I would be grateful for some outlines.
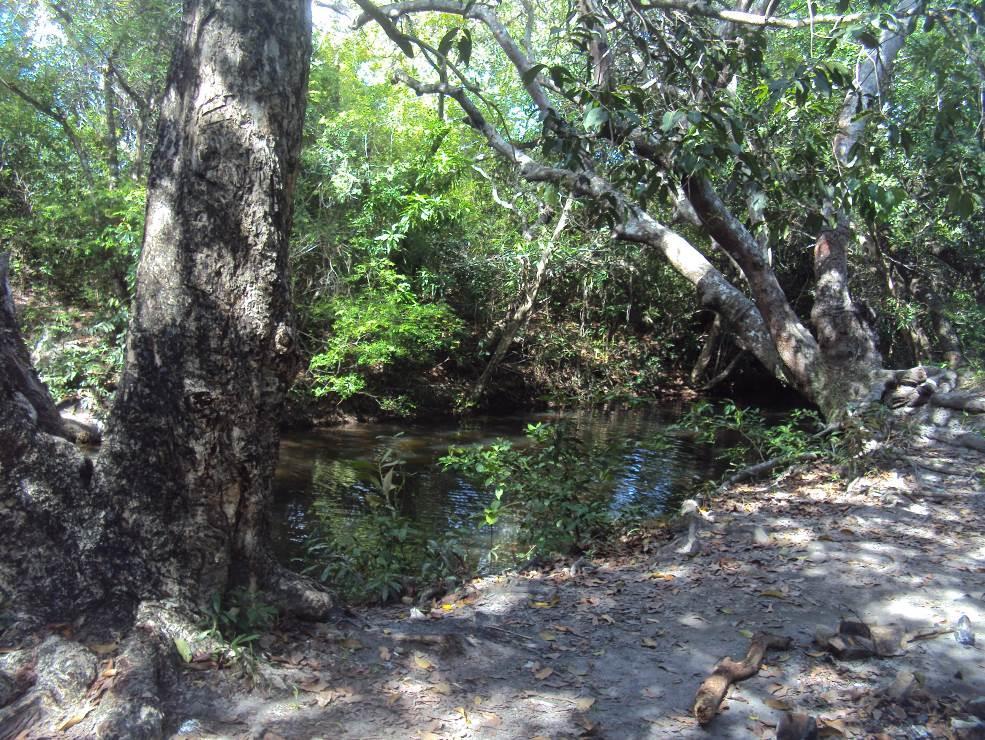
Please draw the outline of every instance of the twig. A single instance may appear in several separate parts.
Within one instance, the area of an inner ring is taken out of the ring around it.
[[[738,662],[726,657],[719,661],[711,674],[701,685],[696,694],[692,712],[701,725],[706,725],[712,721],[717,714],[720,705],[731,684],[748,678],[758,673],[768,649],[789,649],[792,642],[791,638],[759,632],[753,636],[745,658]]]

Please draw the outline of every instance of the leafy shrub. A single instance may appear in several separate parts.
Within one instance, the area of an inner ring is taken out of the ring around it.
[[[58,400],[72,396],[78,396],[82,406],[98,414],[107,407],[122,370],[128,310],[118,301],[112,299],[108,304],[116,310],[112,315],[94,321],[76,311],[57,310],[35,346],[34,352],[41,378],[48,386],[54,398]]]
[[[420,301],[406,278],[398,273],[388,260],[380,260],[357,271],[355,280],[369,283],[350,295],[339,295],[319,307],[317,314],[331,324],[331,335],[322,351],[312,357],[309,368],[314,380],[313,391],[316,396],[333,394],[343,401],[359,393],[374,398],[384,410],[400,413],[407,408],[407,400],[375,393],[380,375],[399,366],[423,367],[434,361],[437,353],[454,349],[458,344],[463,325],[448,306],[442,302],[430,303]]]
[[[527,556],[536,553],[568,553],[590,549],[593,543],[606,537],[611,530],[613,518],[609,503],[613,465],[623,456],[623,445],[603,444],[587,445],[571,424],[529,424],[526,431],[532,445],[519,448],[504,440],[477,447],[452,447],[440,462],[447,469],[453,469],[467,476],[490,495],[490,502],[484,512],[485,525],[497,524],[502,519],[516,530],[516,545]]]
[[[812,435],[823,425],[817,412],[804,409],[795,409],[787,413],[786,419],[783,423],[770,424],[759,409],[751,407],[741,407],[730,400],[720,406],[704,400],[695,403],[674,427],[694,433],[700,442],[711,445],[718,445],[718,456],[734,468],[778,457],[795,457],[818,447],[818,442]]]

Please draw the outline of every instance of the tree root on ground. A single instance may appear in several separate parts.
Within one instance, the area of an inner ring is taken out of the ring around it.
[[[783,455],[749,466],[738,471],[725,480],[718,488],[717,493],[723,493],[735,484],[755,479],[769,473],[778,468],[818,459],[823,456],[817,452],[806,452],[798,455]]]
[[[175,641],[185,640],[189,650],[199,653],[223,648],[222,643],[202,633],[191,609],[167,602],[143,602],[138,609],[135,622],[113,657],[113,645],[87,647],[79,642],[56,635],[48,635],[37,646],[11,652],[0,659],[0,685],[14,688],[0,695],[5,706],[0,707],[0,737],[25,739],[54,737],[140,740],[163,737],[165,719],[161,688],[175,683],[175,671],[180,659]],[[105,648],[102,659],[93,652],[99,648]]]
[[[954,432],[935,428],[927,429],[924,435],[931,439],[954,447],[970,449],[981,452],[985,452],[985,438],[980,434],[969,432]]]
[[[731,684],[749,678],[758,672],[769,649],[787,650],[791,644],[791,638],[760,632],[752,637],[746,656],[740,661],[735,661],[728,657],[721,659],[699,688],[696,694],[692,712],[701,725],[706,725],[712,721],[717,714],[720,705]]]
[[[264,590],[269,596],[269,601],[278,607],[282,613],[291,615],[301,619],[316,621],[326,620],[336,613],[336,600],[328,589],[313,578],[291,571],[273,562],[264,583]]]

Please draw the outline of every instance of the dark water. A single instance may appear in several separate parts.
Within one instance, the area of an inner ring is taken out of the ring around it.
[[[505,438],[517,444],[525,444],[524,429],[528,423],[570,421],[588,443],[624,442],[626,451],[615,461],[610,505],[614,511],[632,510],[659,515],[673,505],[697,483],[720,474],[711,449],[696,444],[689,436],[666,431],[682,412],[681,406],[614,412],[587,412],[478,418],[437,424],[364,424],[289,434],[283,438],[274,488],[273,524],[274,545],[283,560],[301,556],[305,538],[316,518],[315,510],[328,513],[333,521],[355,525],[365,508],[366,496],[378,492],[372,481],[378,473],[378,459],[388,448],[404,462],[405,480],[400,499],[403,512],[438,538],[450,532],[477,545],[492,545],[490,528],[479,528],[477,519],[490,500],[456,473],[442,471],[437,461],[451,445],[482,444]]]

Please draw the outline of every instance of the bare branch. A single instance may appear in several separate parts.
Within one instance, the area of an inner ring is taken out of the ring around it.
[[[452,0],[409,0],[379,7],[374,6],[367,0],[356,0],[357,4],[366,11],[357,18],[354,25],[357,29],[371,20],[377,21],[386,33],[392,37],[391,30],[396,31],[395,22],[405,15],[422,12],[439,12],[457,15],[465,18],[479,21],[485,25],[523,79],[534,65],[513,38],[494,10],[488,6],[471,2],[463,3]],[[538,75],[524,82],[525,88],[542,115],[546,115],[554,111]],[[373,8],[371,12],[366,8]],[[380,20],[381,15],[385,21]]]
[[[815,15],[809,18],[789,17],[782,18],[735,10],[725,10],[717,8],[701,0],[650,0],[650,2],[636,4],[640,10],[649,10],[656,9],[681,11],[689,14],[712,18],[733,23],[764,28],[769,27],[792,29],[823,25],[836,25],[858,21],[866,17],[863,13],[841,14],[829,14]]]
[[[896,15],[900,19],[897,27],[884,30],[880,35],[878,46],[870,49],[864,49],[862,58],[856,66],[855,89],[848,93],[838,118],[838,134],[834,137],[833,148],[835,156],[841,166],[847,167],[853,164],[852,150],[863,134],[868,117],[858,115],[877,106],[891,77],[895,59],[915,24],[916,15],[924,0],[900,0],[896,8]]]
[[[469,123],[485,137],[489,145],[508,161],[518,167],[520,176],[530,182],[549,182],[575,196],[603,204],[614,213],[616,220],[614,233],[617,238],[645,245],[657,250],[677,272],[693,285],[701,305],[720,314],[733,329],[741,346],[749,351],[776,377],[785,379],[784,367],[771,338],[769,330],[757,307],[719,272],[703,254],[678,233],[660,223],[604,178],[595,173],[550,166],[539,162],[507,140],[496,128],[489,124],[464,89],[443,83],[425,84],[400,71],[396,76],[419,95],[442,93],[457,101],[466,113]]]
[[[94,178],[82,143],[67,117],[63,112],[52,106],[42,102],[25,91],[17,84],[4,79],[0,77],[0,84],[40,113],[56,122],[64,132],[78,159],[84,176],[90,187],[95,187]]]

